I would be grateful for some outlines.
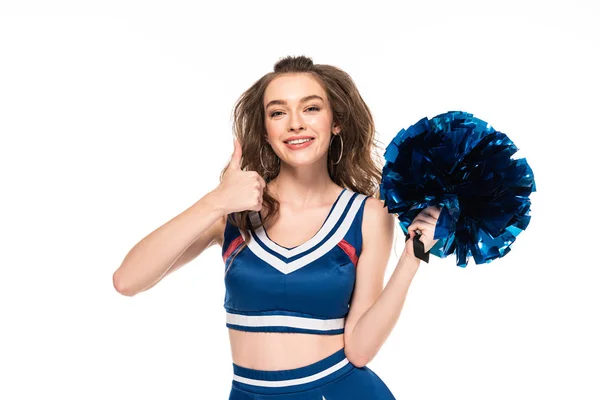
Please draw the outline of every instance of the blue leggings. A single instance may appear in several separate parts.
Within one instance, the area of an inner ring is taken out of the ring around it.
[[[348,361],[343,348],[335,353],[313,364],[295,369],[275,371],[265,371],[246,368],[233,364],[234,375],[229,400],[341,400],[356,399],[396,400],[386,384],[367,366],[360,368],[356,367]]]

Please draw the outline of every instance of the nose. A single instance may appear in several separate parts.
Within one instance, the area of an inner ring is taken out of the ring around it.
[[[294,131],[298,131],[305,130],[304,122],[303,121],[301,116],[294,112],[291,112],[290,114],[288,130],[293,132]]]

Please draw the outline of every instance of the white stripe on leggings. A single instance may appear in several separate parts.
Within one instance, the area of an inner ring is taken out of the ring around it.
[[[303,378],[276,381],[258,380],[241,377],[234,374],[233,376],[233,380],[250,385],[268,387],[283,387],[303,384],[312,382],[334,373],[349,363],[348,358],[343,358],[345,359],[323,371]]]

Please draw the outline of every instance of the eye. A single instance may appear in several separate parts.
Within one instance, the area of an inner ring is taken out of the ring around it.
[[[312,106],[308,108],[307,107],[307,111],[309,110],[320,111],[320,108],[316,106]],[[279,113],[283,114],[282,113],[281,111],[275,111],[270,114],[271,119],[272,118],[279,115],[277,114]]]

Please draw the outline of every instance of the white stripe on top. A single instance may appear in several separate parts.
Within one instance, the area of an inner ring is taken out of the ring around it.
[[[229,324],[250,327],[281,326],[305,329],[324,331],[344,328],[345,318],[329,319],[322,319],[283,315],[258,315],[254,316],[226,313],[226,322]]]
[[[349,363],[348,359],[344,358],[343,360],[332,366],[318,373],[306,377],[294,379],[275,381],[259,380],[242,377],[234,374],[233,376],[233,380],[250,385],[268,387],[284,387],[309,383],[327,376],[339,370]]]
[[[358,194],[352,203],[349,210],[344,219],[335,232],[328,240],[321,245],[312,249],[312,251],[289,263],[281,260],[261,247],[261,245],[255,240],[250,240],[248,247],[258,258],[285,274],[291,273],[301,268],[324,255],[332,249],[343,239],[350,227],[361,205],[362,201],[367,195]]]
[[[288,249],[279,245],[271,240],[267,235],[263,226],[261,226],[255,230],[256,234],[263,244],[264,244],[272,250],[287,258],[290,258],[309,250],[323,240],[332,229],[338,221],[354,193],[346,188],[341,194],[338,201],[329,215],[325,223],[313,237],[305,243],[292,249]],[[260,222],[260,217],[258,212],[250,213],[250,218],[254,226]]]

